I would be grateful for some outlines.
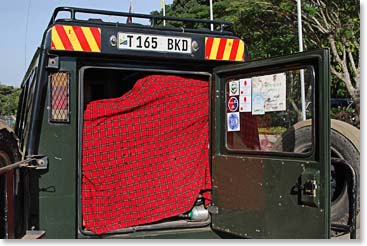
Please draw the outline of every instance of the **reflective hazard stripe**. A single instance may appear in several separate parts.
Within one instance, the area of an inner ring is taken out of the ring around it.
[[[244,43],[242,40],[238,39],[218,38],[210,37],[206,37],[205,40],[205,59],[212,60],[223,60],[240,61],[244,61]]]
[[[100,28],[88,27],[73,26],[61,25],[56,25],[52,27],[51,36],[51,49],[56,50],[80,51],[87,52],[101,52],[101,32]]]

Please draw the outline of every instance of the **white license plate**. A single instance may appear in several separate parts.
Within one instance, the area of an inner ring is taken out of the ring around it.
[[[153,35],[149,35],[133,33],[124,33],[120,32],[118,35],[118,48],[126,50],[133,50],[152,51],[174,53],[191,54],[191,38],[179,37],[167,36]]]

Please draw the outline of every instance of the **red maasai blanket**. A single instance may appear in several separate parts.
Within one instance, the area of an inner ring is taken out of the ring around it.
[[[137,81],[132,90],[119,98],[94,101],[88,104],[84,113],[82,164],[82,208],[83,224],[86,229],[99,234],[133,226],[150,223],[187,212],[191,209],[201,191],[205,191],[202,196],[210,201],[211,181],[209,163],[208,141],[209,137],[208,122],[209,112],[208,81],[192,79],[177,76],[159,75],[151,75]]]

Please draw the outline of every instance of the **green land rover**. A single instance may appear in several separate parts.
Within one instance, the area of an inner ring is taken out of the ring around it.
[[[228,30],[229,22],[178,18],[65,7],[60,7],[55,10],[22,83],[16,124],[14,130],[0,124],[0,238],[300,238],[329,238],[341,232],[347,232],[355,239],[359,169],[359,131],[344,122],[329,120],[329,51],[322,49],[262,60],[250,61],[246,44]],[[122,21],[82,18],[91,15],[116,17]],[[150,25],[133,24],[131,18],[150,19]],[[207,28],[193,28],[197,23],[206,26],[214,25],[214,31]],[[182,28],[173,27],[169,22],[182,23]],[[162,25],[164,19],[168,24]]]

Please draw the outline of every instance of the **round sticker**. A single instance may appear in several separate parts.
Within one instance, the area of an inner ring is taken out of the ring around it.
[[[236,97],[230,97],[228,101],[228,109],[232,112],[237,110],[239,105],[238,100]]]

